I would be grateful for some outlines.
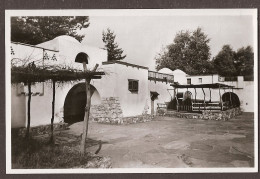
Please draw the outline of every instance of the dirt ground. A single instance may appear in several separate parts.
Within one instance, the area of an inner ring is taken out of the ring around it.
[[[154,167],[158,168],[193,167],[253,167],[254,163],[254,118],[252,113],[245,113],[228,121],[211,121],[195,119],[187,119],[168,117],[155,117],[153,121],[145,123],[141,123],[126,125],[112,125],[90,122],[89,127],[88,137],[95,140],[102,140],[104,143],[98,155],[110,156],[112,160],[112,168],[149,168]],[[76,135],[81,135],[83,121],[70,126],[68,133]],[[99,146],[88,147],[87,151],[95,152]]]

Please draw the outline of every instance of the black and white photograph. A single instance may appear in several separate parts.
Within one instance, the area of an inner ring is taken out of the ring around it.
[[[13,173],[163,173],[258,172],[258,108],[257,9],[123,9],[95,10],[5,10],[6,94],[6,173]]]

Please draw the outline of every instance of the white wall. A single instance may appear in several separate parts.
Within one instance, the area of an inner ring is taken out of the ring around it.
[[[80,70],[84,70],[81,63],[75,63],[75,59],[78,53],[82,52],[86,53],[89,57],[89,62],[87,66],[88,69],[92,69],[95,65],[95,64],[99,64],[100,67],[102,63],[102,62],[107,61],[107,51],[96,47],[87,46],[82,44],[72,37],[68,36],[60,36],[56,38],[38,45],[38,46],[46,48],[50,48],[52,49],[59,50],[59,62],[55,63],[55,62],[52,64],[58,64],[62,66],[66,65],[67,66],[75,68]]]
[[[193,76],[186,76],[186,79],[185,83],[187,84],[187,79],[190,78],[191,80],[191,84],[205,84],[218,83],[218,75],[197,75]],[[202,78],[202,83],[199,82],[199,78]]]
[[[25,127],[26,123],[26,107],[27,103],[26,98],[24,95],[18,95],[17,92],[17,86],[21,86],[18,84],[16,85],[12,85],[11,88],[11,123],[11,127],[14,128],[21,127]]]
[[[46,60],[46,63],[50,62],[53,56],[54,55],[55,55],[57,60],[59,59],[59,55],[58,52],[55,52],[47,50],[43,51],[43,49],[25,45],[18,44],[12,43],[11,45],[13,49],[14,53],[14,55],[11,55],[12,60],[13,64],[18,65],[16,66],[27,64],[33,61],[35,61],[34,62],[36,66],[39,65],[41,66],[43,63],[42,59],[44,54],[47,53],[49,60]],[[48,46],[45,47],[48,48]]]
[[[139,115],[143,113],[145,107],[149,105],[150,97],[150,91],[148,94],[148,69],[145,69],[128,66],[123,65],[119,64],[115,64],[115,72],[116,78],[113,80],[116,80],[115,93],[116,96],[118,96],[120,101],[124,117],[130,116]],[[130,79],[139,80],[138,85],[138,93],[133,93],[128,90],[128,79]]]
[[[159,103],[163,103],[170,102],[171,100],[171,96],[173,96],[173,90],[169,90],[169,91],[166,89],[173,89],[173,87],[169,85],[171,84],[169,83],[162,82],[156,81],[156,82],[153,80],[149,80],[148,87],[150,93],[150,91],[154,91],[158,93],[159,93],[158,98],[159,99],[155,99],[154,104],[154,108],[156,111],[157,107],[158,102]],[[150,102],[151,104],[151,99]],[[149,111],[151,111],[150,109]]]
[[[242,89],[234,90],[234,91],[238,96],[240,100],[241,104],[241,107],[242,111],[247,112],[254,112],[254,101],[258,99],[255,99],[254,96],[254,81],[244,81],[244,88]]]

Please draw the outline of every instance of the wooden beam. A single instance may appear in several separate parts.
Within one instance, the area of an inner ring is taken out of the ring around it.
[[[83,132],[81,141],[80,150],[81,156],[84,156],[85,154],[86,142],[88,130],[88,126],[90,110],[91,102],[91,95],[90,84],[91,78],[87,78],[85,79],[86,89],[86,103],[84,119],[83,126]],[[86,64],[84,61],[83,64],[84,72],[86,72]],[[98,66],[98,64],[96,64],[96,65],[92,71],[93,72],[95,72]]]

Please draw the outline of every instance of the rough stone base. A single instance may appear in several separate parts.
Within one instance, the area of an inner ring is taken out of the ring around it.
[[[44,125],[32,127],[30,129],[30,134],[34,136],[46,134],[50,134],[51,132],[51,124],[47,125]],[[14,133],[19,136],[25,136],[27,130],[28,129],[24,127],[22,128],[16,128],[12,129],[12,133]],[[68,124],[66,123],[56,123],[52,125],[54,126],[53,127],[54,131],[57,130],[64,130],[68,128]]]
[[[209,111],[203,111],[202,114],[196,113],[182,113],[175,111],[169,111],[164,115],[172,117],[173,116],[181,118],[195,119],[212,120],[218,120],[225,121],[230,119],[236,116],[241,114],[242,113],[240,108],[235,108],[224,111],[215,112]]]
[[[143,115],[128,117],[124,117],[123,120],[123,124],[130,124],[139,123],[153,121],[151,120],[155,117],[152,115],[145,114]]]
[[[118,97],[110,97],[108,98],[102,98],[101,104],[97,105],[92,105],[90,111],[90,120],[95,121],[101,123],[118,124],[122,124],[123,122],[123,118],[122,120],[123,115],[119,99]]]
[[[156,115],[163,116],[167,113],[167,109],[165,108],[159,108],[161,109],[157,109]]]

